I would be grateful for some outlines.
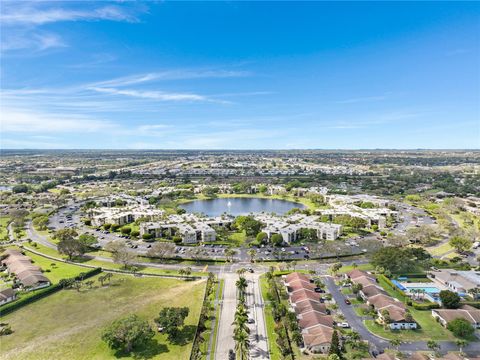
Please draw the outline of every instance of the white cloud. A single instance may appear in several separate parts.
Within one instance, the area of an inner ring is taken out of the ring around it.
[[[251,73],[247,71],[214,70],[203,70],[181,69],[177,69],[175,70],[170,70],[133,75],[97,82],[90,84],[91,87],[120,87],[137,84],[154,81],[179,80],[209,78],[222,78],[243,77],[251,75]]]
[[[379,95],[381,96],[376,96],[362,97],[346,99],[338,101],[335,103],[342,104],[360,103],[363,102],[372,102],[381,101],[387,99],[387,96],[385,95]]]
[[[116,6],[107,6],[90,9],[69,9],[57,7],[41,8],[38,3],[34,5],[30,3],[22,6],[17,2],[4,2],[3,10],[0,16],[0,20],[4,26],[7,25],[41,25],[54,22],[73,21],[86,21],[105,20],[133,22],[139,21],[136,16],[123,8]]]
[[[170,93],[158,91],[144,91],[125,89],[106,88],[98,87],[93,87],[88,89],[101,93],[104,93],[112,95],[120,95],[133,97],[153,100],[162,101],[209,101],[216,102],[216,100],[207,97],[202,95],[190,93]]]
[[[52,33],[47,32],[27,33],[21,31],[19,32],[14,32],[9,34],[9,36],[3,36],[1,41],[0,48],[2,52],[15,50],[28,49],[32,49],[35,51],[42,51],[54,48],[67,47],[63,40],[59,35]]]
[[[18,109],[1,108],[1,129],[3,133],[23,133],[40,134],[63,133],[90,133],[109,129],[113,129],[117,126],[112,122],[67,114],[60,114],[39,112],[22,110]]]

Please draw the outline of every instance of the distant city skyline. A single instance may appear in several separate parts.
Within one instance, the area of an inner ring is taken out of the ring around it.
[[[1,125],[0,148],[5,149],[291,149],[479,149],[480,143],[480,4],[475,2],[277,2],[105,2],[27,2],[1,1],[1,47],[0,79],[1,93]]]

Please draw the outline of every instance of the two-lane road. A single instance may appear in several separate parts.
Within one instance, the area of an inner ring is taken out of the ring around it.
[[[260,275],[255,273],[253,274],[248,274],[246,277],[248,281],[247,296],[247,300],[246,298],[250,318],[254,320],[254,323],[250,324],[250,359],[269,359],[268,342],[264,313],[264,303],[262,298],[259,279]]]

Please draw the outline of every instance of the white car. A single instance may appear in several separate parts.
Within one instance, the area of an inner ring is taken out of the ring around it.
[[[337,323],[337,326],[343,328],[350,328],[350,326],[347,322],[343,322],[341,323]]]

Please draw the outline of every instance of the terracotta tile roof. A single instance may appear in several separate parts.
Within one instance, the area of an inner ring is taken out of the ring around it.
[[[387,295],[387,294],[384,290],[377,286],[372,284],[369,285],[365,286],[364,286],[361,291],[367,298],[380,294],[382,294]]]
[[[373,279],[369,277],[365,276],[360,276],[360,277],[353,279],[352,278],[352,283],[356,284],[360,284],[364,287],[371,285],[375,285],[376,283],[377,282]]]
[[[299,315],[306,312],[315,311],[321,313],[326,314],[326,306],[325,304],[309,300],[308,300],[297,303],[295,308],[295,312]]]
[[[330,328],[333,328],[334,323],[333,321],[333,317],[329,315],[324,315],[317,312],[312,311],[312,312],[305,313],[301,315],[298,322],[301,329],[307,329],[319,325]]]
[[[307,275],[296,272],[294,272],[287,275],[285,281],[287,283],[289,283],[296,280],[302,280],[309,283],[310,279]]]
[[[387,306],[392,305],[405,309],[405,305],[402,302],[398,301],[391,297],[387,295],[381,294],[379,294],[368,298],[367,302],[371,305],[377,310],[379,310]]]
[[[301,289],[307,289],[312,291],[317,287],[313,284],[302,280],[295,280],[288,283],[288,288],[289,292],[293,292],[298,290]]]
[[[437,309],[432,311],[436,313],[448,323],[449,322],[458,318],[462,318],[468,321],[473,324],[476,323],[480,323],[480,310],[478,309],[473,310],[459,309]]]
[[[307,300],[311,300],[319,302],[320,296],[320,295],[314,292],[307,290],[300,290],[293,293],[290,297],[290,301],[295,304],[296,303]]]
[[[332,329],[321,326],[310,329],[307,333],[303,333],[303,337],[304,343],[307,347],[329,344],[331,341],[334,329]]]
[[[376,278],[372,275],[362,270],[356,269],[353,270],[346,273],[346,275],[352,280],[362,276],[364,276],[368,277],[372,279],[374,279]]]

